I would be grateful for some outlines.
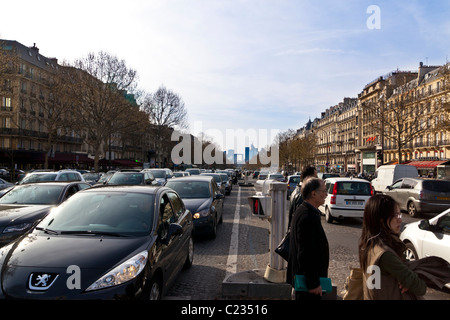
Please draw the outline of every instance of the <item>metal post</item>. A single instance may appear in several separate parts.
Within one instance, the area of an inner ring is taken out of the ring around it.
[[[271,208],[271,214],[272,214],[270,222],[271,226],[270,237],[270,256],[269,265],[267,266],[264,278],[268,281],[276,283],[284,283],[286,280],[286,275],[285,260],[274,251],[276,247],[281,241],[285,234],[287,225],[286,220],[286,201],[287,183],[273,182],[270,185],[269,190],[272,201]]]

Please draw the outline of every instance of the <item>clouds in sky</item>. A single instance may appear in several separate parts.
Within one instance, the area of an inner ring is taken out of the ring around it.
[[[3,3],[0,24],[0,38],[15,40],[29,46],[36,44],[43,55],[69,61],[102,50],[116,55],[139,72],[140,88],[152,93],[162,84],[181,95],[185,101],[191,123],[201,120],[203,129],[278,129],[282,131],[299,128],[330,106],[337,104],[345,97],[356,97],[366,83],[395,69],[416,70],[420,61],[431,64],[444,64],[450,52],[449,43],[450,24],[448,20],[450,5],[446,0],[424,1],[396,0],[392,1],[338,0],[310,1],[286,0],[217,0],[85,1],[60,1],[40,0]],[[381,15],[381,28],[377,30],[367,28],[366,22],[370,15],[366,11],[370,5],[378,5]],[[226,149],[234,147],[217,140]]]

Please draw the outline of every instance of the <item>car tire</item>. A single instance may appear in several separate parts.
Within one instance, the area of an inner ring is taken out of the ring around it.
[[[217,235],[217,216],[214,216],[213,222],[211,228],[212,226],[212,229],[210,233],[210,237],[211,239],[215,239]]]
[[[325,209],[325,214],[326,222],[331,223],[333,223],[334,219],[334,218],[331,214],[330,210],[327,206]]]
[[[405,257],[407,261],[413,261],[418,259],[417,251],[416,250],[413,244],[408,242],[408,243],[405,244],[406,248],[405,253]]]
[[[185,262],[183,266],[183,269],[188,269],[192,266],[194,257],[194,246],[193,235],[192,235],[189,237],[188,252]]]
[[[147,296],[148,300],[159,300],[161,299],[162,291],[162,287],[160,277],[157,275],[155,275],[150,281],[148,290],[148,294]]]
[[[407,209],[408,213],[411,217],[413,217],[417,218],[419,215],[419,214],[416,207],[413,202],[414,201],[409,201],[407,205]]]

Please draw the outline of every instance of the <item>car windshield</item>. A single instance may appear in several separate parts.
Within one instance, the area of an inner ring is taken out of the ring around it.
[[[268,177],[271,179],[284,178],[284,176],[280,174],[272,174]]]
[[[200,175],[212,176],[216,182],[216,183],[221,184],[222,182],[222,180],[219,174],[212,174],[204,173]]]
[[[152,173],[155,178],[166,178],[166,171],[164,170],[151,170],[150,172]]]
[[[337,194],[340,195],[365,195],[370,196],[371,194],[371,187],[370,183],[369,183],[349,181],[347,182],[337,182]],[[330,190],[333,191],[333,188]]]
[[[88,181],[96,181],[100,178],[100,174],[96,173],[86,173],[82,175],[85,180]]]
[[[0,204],[30,204],[49,205],[58,204],[58,200],[60,196],[61,192],[64,187],[59,185],[56,186],[52,185],[41,184],[37,185],[24,185],[16,186],[9,192],[0,198]]]
[[[175,190],[179,194],[182,199],[205,198],[209,198],[210,196],[209,182],[203,181],[194,181],[190,182],[184,181],[169,181],[166,186]]]
[[[151,230],[153,224],[154,210],[154,196],[150,194],[127,192],[110,192],[98,190],[98,192],[78,193],[73,196],[61,205],[55,209],[38,225],[38,229],[49,230],[64,234],[95,234],[128,235],[141,235],[148,234]]]
[[[423,187],[425,190],[437,192],[444,192],[449,193],[450,191],[450,181],[438,180],[427,180],[423,181]]]
[[[141,173],[119,173],[119,172],[114,174],[108,182],[108,184],[123,185],[136,185],[143,184],[143,174]]]
[[[58,173],[43,173],[39,174],[31,174],[26,176],[21,182],[22,183],[29,183],[45,181],[55,181],[57,174]]]
[[[290,177],[289,182],[292,183],[300,183],[300,177],[298,176],[296,177]]]

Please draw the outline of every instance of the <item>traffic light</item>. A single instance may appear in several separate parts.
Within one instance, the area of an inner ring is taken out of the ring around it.
[[[266,196],[259,195],[256,195],[248,197],[248,200],[251,212],[253,216],[257,216],[261,218],[268,218],[271,216],[270,209],[270,197]]]
[[[378,150],[376,151],[377,153],[377,160],[378,160],[382,161],[383,159],[383,155],[382,150]]]

